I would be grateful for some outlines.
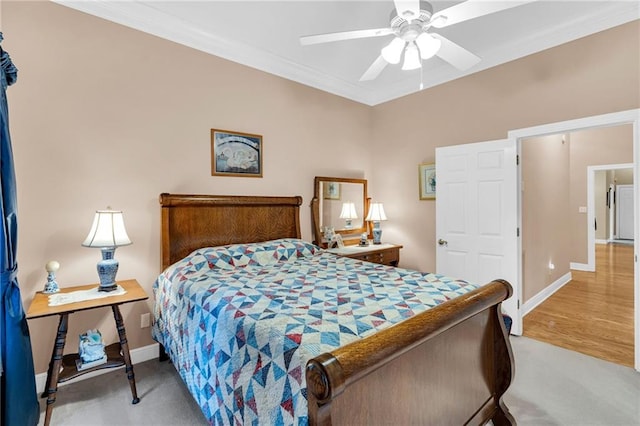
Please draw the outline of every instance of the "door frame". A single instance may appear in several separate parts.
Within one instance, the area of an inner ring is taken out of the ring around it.
[[[626,163],[622,164],[598,165],[587,167],[587,222],[588,226],[587,243],[587,265],[571,263],[571,269],[581,270],[591,272],[595,272],[595,231],[594,227],[589,225],[594,223],[595,217],[595,193],[594,189],[595,175],[596,171],[615,170],[627,169],[635,167],[633,163]],[[612,214],[612,208],[608,216]],[[611,225],[610,232],[613,232]],[[635,174],[634,176],[634,186],[635,184]]]
[[[633,129],[633,159],[634,181],[636,176],[640,176],[640,109],[634,109],[623,111],[593,116],[509,131],[508,138],[516,143],[518,156],[520,156],[522,140],[529,138],[553,134],[564,133],[592,128],[624,125],[631,124]],[[634,329],[635,369],[640,371],[640,280],[638,262],[638,244],[634,244]],[[523,294],[522,282],[523,278],[522,251],[522,238],[519,238],[517,259],[518,265],[518,279],[516,283],[518,297],[521,299]],[[522,168],[518,167],[518,228],[522,229]],[[522,334],[522,317],[521,312],[522,300],[518,301],[517,315],[513,319],[512,333],[517,334]],[[637,242],[640,237],[640,213],[636,202],[634,206],[634,237]],[[639,185],[634,185],[634,199],[639,200]]]

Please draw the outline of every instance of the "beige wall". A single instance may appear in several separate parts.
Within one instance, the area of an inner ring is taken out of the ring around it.
[[[613,170],[613,183],[622,185],[623,184],[633,184],[634,182],[633,168],[628,168],[626,169],[621,169]]]
[[[587,264],[587,212],[579,212],[580,207],[587,207],[587,166],[632,162],[632,126],[626,125],[591,129],[576,132],[525,139],[521,144],[521,156],[523,187],[522,198],[523,302],[527,301],[570,271],[570,262]],[[607,210],[604,201],[606,178],[604,171],[600,179],[595,179],[595,194],[600,194],[595,204],[600,234],[605,235]],[[554,263],[555,269],[549,270],[549,262]]]
[[[137,278],[149,293],[160,266],[159,249],[160,212],[157,196],[162,192],[262,195],[302,195],[305,201],[301,208],[303,237],[311,239],[310,210],[314,176],[365,177],[370,166],[366,155],[371,129],[369,107],[151,36],[48,2],[2,2],[4,45],[19,69],[18,83],[8,89],[12,132],[18,184],[19,220],[19,278],[26,309],[35,291],[43,289],[46,278],[44,264],[51,259],[60,261],[59,284],[64,287],[98,281],[95,268],[101,252],[80,246],[89,231],[94,211],[109,206],[124,211],[127,229],[133,245],[118,249],[115,256],[120,262],[119,278]],[[210,173],[210,128],[229,129],[264,135],[264,178],[211,177]],[[109,309],[97,312],[77,313],[70,318],[68,352],[77,348],[77,335],[91,326],[100,328],[108,342],[116,340]],[[37,373],[46,371],[57,324],[57,318],[30,320]],[[150,301],[122,308],[132,349],[152,344],[148,329],[140,330],[140,314],[150,310]]]
[[[587,214],[578,212],[581,206],[587,207],[587,167],[598,165],[633,163],[633,129],[631,125],[605,127],[585,130],[570,133],[570,204],[569,208],[570,214],[571,262],[588,264],[588,247]]]
[[[571,241],[569,232],[571,219],[569,208],[570,192],[569,172],[570,158],[570,144],[565,135],[551,135],[523,140],[521,145],[522,163],[522,179],[523,189],[522,193],[523,289],[522,301],[526,302],[546,287],[570,271],[570,247]],[[554,265],[554,269],[550,269],[550,263]]]
[[[402,266],[432,271],[435,265],[434,202],[418,200],[417,165],[434,160],[434,147],[501,138],[511,129],[639,107],[639,24],[635,22],[391,102],[371,108],[50,3],[2,1],[3,44],[20,70],[18,83],[9,89],[11,124],[18,181],[20,233],[19,245],[20,283],[26,306],[34,291],[42,289],[45,280],[44,263],[54,258],[62,263],[58,279],[62,286],[96,282],[95,266],[100,252],[79,246],[89,229],[94,210],[108,206],[123,210],[132,245],[116,251],[121,264],[119,278],[136,277],[149,292],[159,266],[159,210],[156,196],[162,191],[231,194],[303,195],[305,201],[301,211],[303,238],[311,239],[309,204],[313,193],[313,176],[367,177],[370,197],[385,204],[384,240],[403,244]],[[265,142],[264,179],[210,177],[209,129],[213,127],[262,134]],[[57,321],[51,318],[30,321],[37,372],[45,372]],[[77,333],[96,326],[112,341],[110,313],[106,311],[75,314],[71,319],[68,346],[73,351]],[[132,349],[152,343],[148,330],[138,329],[140,314],[149,310],[152,302],[132,304],[123,309]]]
[[[640,28],[638,20],[630,23],[454,81],[375,107],[372,133],[374,142],[373,175],[369,177],[372,196],[384,202],[388,220],[384,225],[386,240],[403,244],[402,265],[413,268],[432,271],[435,267],[435,202],[420,201],[418,195],[417,166],[423,162],[434,162],[436,147],[506,138],[508,130],[522,128],[640,107]]]

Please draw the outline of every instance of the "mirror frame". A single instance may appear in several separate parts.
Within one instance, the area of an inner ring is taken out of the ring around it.
[[[367,190],[367,179],[329,177],[315,176],[314,181],[314,197],[311,203],[312,215],[312,222],[314,237],[313,243],[321,247],[326,247],[327,243],[320,228],[320,197],[322,197],[322,193],[320,185],[323,182],[333,182],[363,184],[363,200],[364,214],[362,223],[362,227],[350,229],[335,230],[336,233],[341,235],[348,246],[351,243],[356,244],[359,240],[361,233],[369,233],[369,229],[368,225],[364,219],[368,215],[370,201]]]

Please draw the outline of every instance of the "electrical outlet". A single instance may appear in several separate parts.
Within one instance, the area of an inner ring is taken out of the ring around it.
[[[140,327],[142,328],[146,328],[150,327],[150,313],[143,313],[145,314],[141,314],[140,321]]]

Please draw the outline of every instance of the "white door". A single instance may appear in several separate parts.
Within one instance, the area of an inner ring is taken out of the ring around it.
[[[616,195],[617,234],[619,239],[625,239],[634,240],[634,207],[633,200],[634,202],[633,185],[617,185]]]
[[[514,295],[503,304],[503,311],[514,318],[514,325],[519,324],[518,299],[518,216],[516,146],[515,141],[500,140],[495,141],[436,148],[436,272],[480,284],[485,284],[497,278],[508,280],[514,289]],[[521,334],[520,330],[512,329],[512,333]]]

